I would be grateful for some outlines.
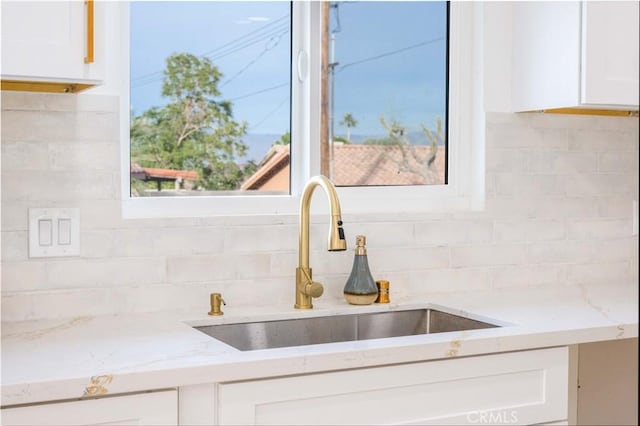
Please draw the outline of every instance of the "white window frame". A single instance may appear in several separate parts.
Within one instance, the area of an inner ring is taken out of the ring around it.
[[[291,154],[291,195],[278,195],[154,197],[130,197],[129,77],[129,9],[125,6],[122,13],[123,25],[122,71],[121,98],[121,142],[122,200],[123,218],[235,216],[242,215],[297,215],[301,193],[307,180],[320,172],[320,125],[321,23],[320,2],[295,1],[293,5],[292,88],[292,119],[291,140],[294,145]],[[483,22],[481,2],[450,2],[448,148],[448,185],[434,185],[373,187],[337,187],[343,214],[440,212],[478,210],[484,208],[484,146],[485,128],[483,102]]]

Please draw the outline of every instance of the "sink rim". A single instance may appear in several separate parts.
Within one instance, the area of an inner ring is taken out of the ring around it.
[[[297,350],[309,347],[322,347],[326,348],[328,344],[337,345],[344,344],[349,345],[360,344],[371,345],[366,342],[383,341],[391,343],[400,339],[412,338],[421,340],[426,337],[441,336],[449,336],[453,333],[485,332],[515,325],[514,324],[477,314],[429,303],[425,304],[397,305],[383,309],[357,309],[357,311],[333,310],[323,310],[319,316],[317,311],[303,311],[307,315],[297,315],[293,316],[278,314],[251,316],[229,321],[219,317],[209,321],[194,321],[187,324],[195,331],[201,333],[221,344],[237,352],[253,353],[257,351],[290,350]],[[441,313],[486,324],[489,327],[471,328],[465,328],[457,330],[405,334],[392,336],[360,338],[333,341],[313,342],[307,342],[282,346],[278,345],[270,347],[242,348],[241,342],[242,338],[232,344],[200,329],[210,327],[240,325],[244,324],[281,323],[311,320],[318,318],[353,317],[357,320],[361,316],[407,312],[408,311],[424,311],[424,315],[430,318],[431,312]]]
[[[518,324],[467,311],[429,302],[430,303],[410,303],[382,305],[377,304],[358,306],[353,305],[343,306],[326,307],[303,310],[295,310],[287,305],[285,311],[252,313],[226,312],[234,308],[225,306],[225,314],[220,316],[209,316],[205,315],[200,318],[182,321],[191,328],[220,325],[281,321],[347,315],[358,315],[428,309],[438,311],[472,320],[483,322],[495,325],[499,328],[510,327]]]

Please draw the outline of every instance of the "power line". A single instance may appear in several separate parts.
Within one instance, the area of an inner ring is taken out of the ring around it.
[[[258,123],[251,126],[251,129],[254,130],[269,119],[276,111],[282,107],[286,102],[290,100],[290,96],[288,96],[278,103],[276,107],[266,114],[263,119],[258,122]]]
[[[251,60],[242,68],[231,77],[225,80],[220,86],[220,88],[224,87],[239,76],[254,64],[268,52],[273,49],[277,46],[284,35],[288,33],[288,30],[287,30],[269,39],[262,52],[259,53],[256,57]],[[270,44],[270,43],[275,40],[274,44]]]
[[[336,72],[341,72],[346,68],[352,66],[382,58],[394,55],[410,50],[414,49],[440,41],[444,40],[444,37],[439,37],[434,39],[424,41],[420,43],[380,54],[345,64],[339,67]]]
[[[224,52],[212,59],[217,60],[237,52],[265,40],[269,42],[275,38],[278,39],[290,31],[286,24],[284,28],[278,28],[271,32],[261,36],[261,38],[253,40],[235,48],[232,50]],[[132,83],[132,88],[136,88],[144,86],[160,80],[163,78],[163,71],[158,71],[154,73],[146,76],[146,81],[140,81]],[[267,51],[272,49],[267,46]],[[279,33],[277,31],[278,29],[283,31]],[[138,78],[142,80],[142,77]]]
[[[255,30],[245,34],[242,36],[223,45],[206,52],[202,53],[201,56],[209,56],[220,50],[221,50],[254,34],[262,31],[273,25],[277,24],[281,21],[288,19],[289,15],[287,14]],[[287,25],[289,24],[285,23]]]
[[[201,57],[210,57],[213,59],[218,59],[223,57],[268,38],[281,31],[284,27],[289,28],[289,22],[280,22],[289,18],[289,15],[287,14],[257,29],[243,35],[222,45],[199,55]],[[131,81],[144,80],[151,77],[156,77],[162,74],[163,70],[160,70],[132,78]],[[267,30],[265,34],[256,34],[264,31]],[[276,25],[276,28],[268,28],[275,25]],[[234,46],[234,44],[242,44],[239,46]]]
[[[235,97],[236,98],[229,99],[229,101],[234,101],[242,99],[249,97],[266,92],[277,89],[282,87],[289,86],[290,82],[285,82],[285,83],[263,89],[246,94]]]

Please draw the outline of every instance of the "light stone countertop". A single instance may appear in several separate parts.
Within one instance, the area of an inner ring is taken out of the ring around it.
[[[223,317],[194,314],[165,313],[99,317],[79,317],[62,320],[33,321],[2,324],[1,394],[2,406],[167,388],[190,385],[251,379],[492,353],[636,337],[638,333],[638,282],[624,285],[594,285],[508,289],[452,293],[433,293],[416,296],[409,300],[394,300],[388,305],[354,306],[317,299],[313,310],[299,311],[290,306],[252,307],[225,306]],[[243,352],[235,349],[193,329],[191,325],[202,325],[417,308],[429,306],[504,325],[498,328],[327,344]]]

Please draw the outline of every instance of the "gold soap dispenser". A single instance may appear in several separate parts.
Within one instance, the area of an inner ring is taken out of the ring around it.
[[[348,303],[356,305],[365,305],[372,304],[378,296],[378,288],[371,274],[368,263],[366,247],[366,238],[363,234],[356,237],[356,244],[354,260],[352,270],[344,288],[344,297]]]

